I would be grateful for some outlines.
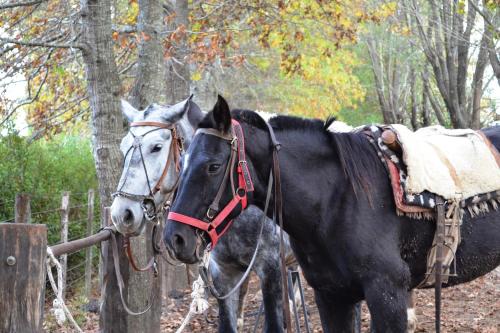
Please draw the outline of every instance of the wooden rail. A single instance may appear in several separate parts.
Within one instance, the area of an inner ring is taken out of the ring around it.
[[[111,232],[115,232],[116,230],[114,226],[112,226],[108,229],[104,229],[93,235],[80,239],[51,246],[50,247],[53,253],[56,257],[64,254],[68,254],[79,251],[83,249],[109,239],[111,235]]]

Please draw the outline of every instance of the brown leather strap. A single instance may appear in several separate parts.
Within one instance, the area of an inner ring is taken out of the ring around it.
[[[230,177],[232,180],[234,168],[233,166],[235,162],[236,154],[235,150],[231,147],[231,154],[227,164],[226,169],[224,173],[223,179],[220,185],[217,193],[213,201],[210,205],[206,215],[209,220],[213,219],[219,211],[219,206],[220,200],[226,188],[227,182]],[[231,180],[233,196],[235,191],[233,184],[235,182]]]
[[[145,272],[146,271],[151,270],[154,268],[155,262],[155,256],[152,257],[144,267],[139,267],[135,261],[132,251],[132,248],[130,242],[130,238],[128,237],[124,237],[124,242],[123,247],[124,245],[125,252],[130,264],[135,271]]]
[[[273,166],[272,164],[275,186],[274,199],[275,207],[273,218],[276,225],[278,221],[281,230],[280,235],[280,255],[281,267],[280,267],[283,292],[282,293],[283,310],[285,319],[287,332],[293,332],[290,309],[288,305],[288,281],[286,269],[286,258],[285,251],[283,222],[282,209],[282,198],[281,185],[279,161],[278,153],[282,146],[276,138],[273,128],[268,122],[266,122],[273,147]]]
[[[159,191],[164,180],[168,173],[172,159],[173,159],[175,166],[177,172],[179,172],[180,150],[179,143],[179,139],[177,135],[177,131],[175,127],[170,130],[172,130],[172,138],[170,146],[169,153],[167,160],[162,173],[159,179],[156,184],[153,188],[152,193],[154,195]]]
[[[435,329],[436,333],[440,333],[441,305],[442,274],[443,264],[443,248],[445,245],[445,240],[444,236],[445,230],[445,213],[444,208],[445,202],[441,196],[436,196],[436,234],[437,238],[436,245],[436,252],[435,275]]]
[[[150,296],[149,298],[147,307],[143,311],[135,312],[130,309],[125,301],[123,290],[125,285],[123,279],[120,268],[118,253],[118,249],[116,239],[114,232],[110,232],[111,239],[111,243],[115,273],[119,290],[121,300],[123,307],[128,314],[134,316],[141,315],[149,311],[152,305],[153,295],[153,288],[151,288]]]
[[[238,159],[239,163],[238,167],[239,167],[243,176],[245,183],[245,190],[250,192],[254,190],[253,182],[252,181],[248,167],[245,152],[245,140],[243,132],[241,125],[237,122],[233,120],[233,124],[232,128],[234,133],[234,135],[237,139],[238,151]]]
[[[130,123],[130,127],[149,126],[162,128],[169,129],[173,129],[174,127],[174,125],[170,123],[157,122],[149,121],[142,121],[140,122],[134,122]]]

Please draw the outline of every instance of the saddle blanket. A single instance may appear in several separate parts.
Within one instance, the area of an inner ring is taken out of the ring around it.
[[[478,194],[492,192],[500,189],[500,159],[498,151],[484,136],[473,130],[466,129],[452,130],[446,129],[441,126],[434,126],[423,128],[413,132],[403,125],[393,124],[392,128],[396,133],[403,152],[403,160],[407,168],[406,190],[410,193],[420,193],[427,191],[437,194],[448,200],[461,201]]]

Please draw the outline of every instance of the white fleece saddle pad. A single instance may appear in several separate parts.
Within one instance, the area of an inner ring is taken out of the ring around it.
[[[441,126],[434,126],[423,128],[413,132],[403,125],[396,124],[391,126],[395,131],[403,151],[403,160],[407,167],[407,191],[414,193],[420,193],[425,190],[439,195],[449,200],[463,200],[475,195],[500,190],[500,167],[497,161],[498,157],[498,152],[485,137],[473,130],[468,129],[452,130],[446,129]]]

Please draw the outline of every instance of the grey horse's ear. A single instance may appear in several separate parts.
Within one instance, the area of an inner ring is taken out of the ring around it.
[[[197,104],[192,101],[193,94],[186,99],[165,109],[162,116],[166,122],[177,122],[182,118],[186,117],[193,127],[196,127],[203,117],[203,113]]]
[[[199,124],[204,117],[205,115],[202,111],[200,107],[192,100],[193,96],[193,94],[192,93],[188,99],[187,117],[189,122],[193,127],[193,128],[197,128]]]
[[[122,112],[129,122],[133,122],[135,118],[136,118],[140,111],[133,107],[130,103],[123,99],[121,99],[121,106]]]

